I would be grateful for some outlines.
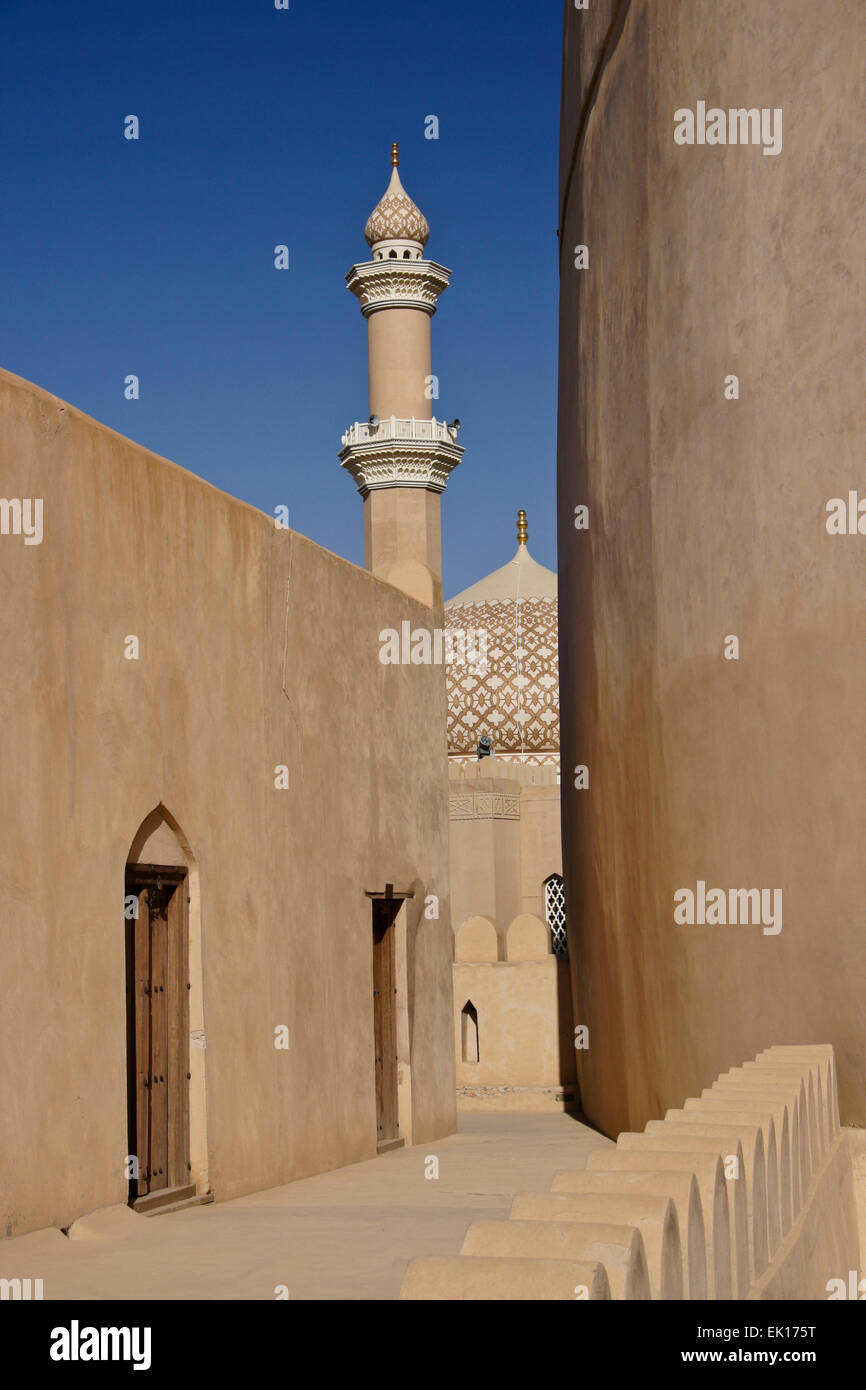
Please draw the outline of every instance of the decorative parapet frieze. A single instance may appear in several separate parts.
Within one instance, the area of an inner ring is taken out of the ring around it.
[[[362,312],[366,317],[380,309],[393,308],[420,308],[432,316],[436,310],[438,298],[449,284],[451,271],[431,261],[390,259],[354,265],[346,277],[348,289],[358,298]]]
[[[449,819],[453,821],[459,820],[486,819],[520,820],[520,793],[476,792],[468,791],[451,795],[449,799]]]

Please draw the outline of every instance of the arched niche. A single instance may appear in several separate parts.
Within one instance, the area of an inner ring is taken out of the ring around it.
[[[480,1061],[480,1054],[478,1020],[477,1010],[470,999],[465,1004],[461,1012],[461,1044],[462,1062],[475,1064]]]
[[[166,809],[160,805],[145,817],[134,836],[127,859],[127,864],[161,864],[189,869],[193,861],[189,846],[177,823]]]

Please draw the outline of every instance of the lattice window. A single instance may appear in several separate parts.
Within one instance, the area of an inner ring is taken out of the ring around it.
[[[567,955],[566,920],[564,885],[563,878],[557,874],[553,874],[544,883],[545,907],[545,915],[547,923],[551,929],[553,952],[559,955]]]

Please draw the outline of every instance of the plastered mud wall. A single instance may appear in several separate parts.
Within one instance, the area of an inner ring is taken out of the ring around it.
[[[411,1140],[423,1143],[455,1128],[444,681],[440,668],[381,664],[379,631],[431,625],[429,609],[17,377],[0,372],[0,468],[7,497],[42,500],[43,536],[31,546],[11,529],[0,537],[0,701],[4,727],[0,950],[0,1235],[66,1224],[84,1212],[126,1200],[127,1107],[124,867],[140,826],[162,807],[187,848],[176,862],[194,864],[202,1011],[190,1051],[207,1082],[194,1122],[206,1126],[202,1163],[218,1200],[370,1157],[376,1153],[370,891],[409,890],[398,1016],[412,1043],[400,1066],[411,1071]],[[167,857],[164,825],[144,853]],[[275,1049],[275,1028],[288,1029],[288,1048]],[[129,636],[138,637],[138,657],[127,659]],[[438,899],[438,918],[424,912],[430,895]]]

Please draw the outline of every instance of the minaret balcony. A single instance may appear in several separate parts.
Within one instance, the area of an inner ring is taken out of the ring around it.
[[[374,423],[355,422],[342,436],[341,464],[352,476],[362,496],[375,489],[399,487],[419,487],[441,493],[445,489],[450,474],[459,463],[465,450],[457,444],[458,425],[427,419],[389,417]]]

